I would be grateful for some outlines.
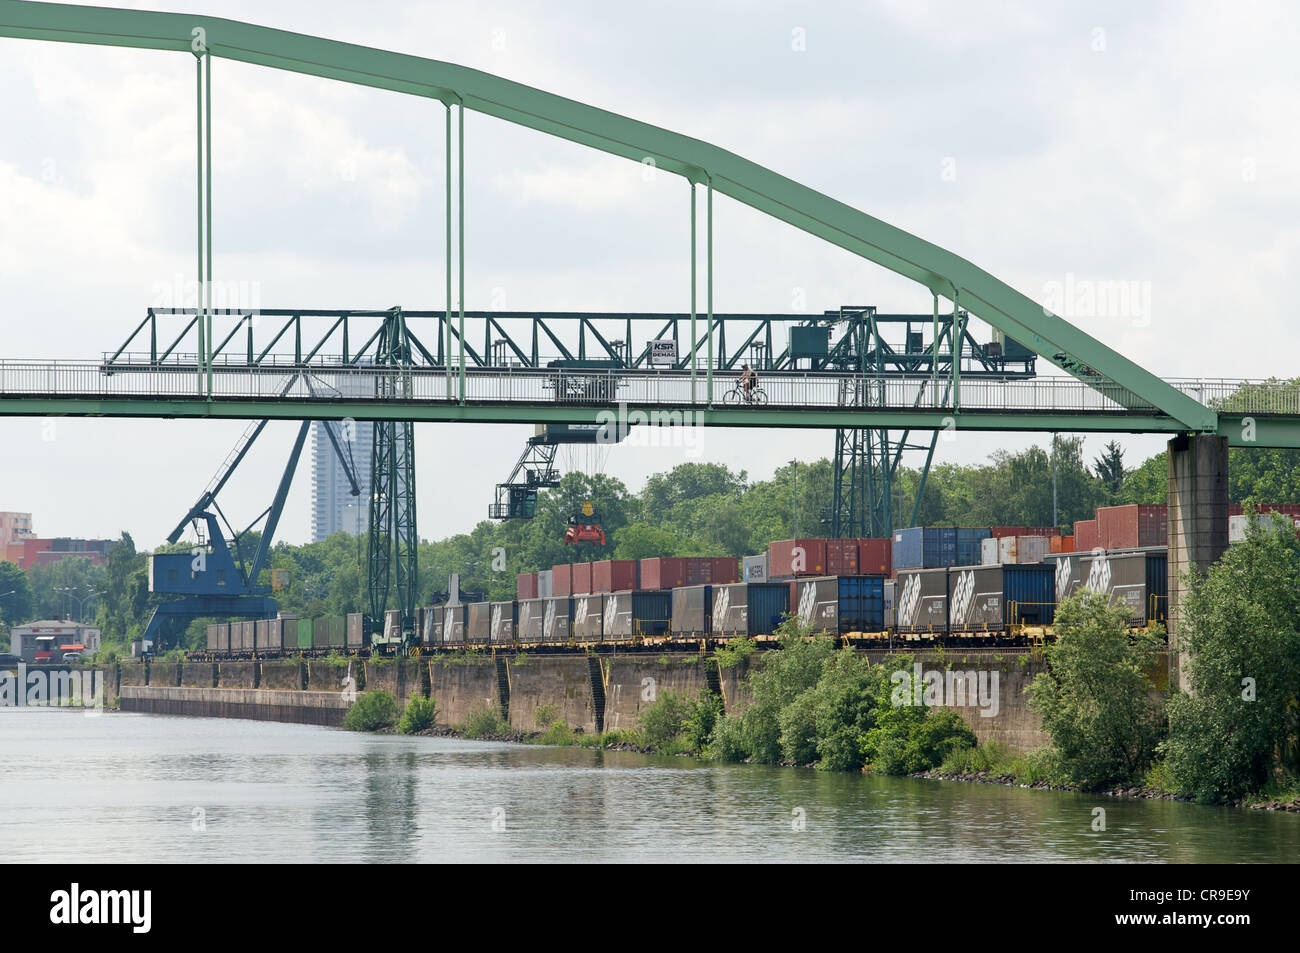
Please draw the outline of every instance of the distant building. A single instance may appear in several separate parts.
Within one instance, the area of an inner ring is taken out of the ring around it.
[[[3,548],[3,558],[26,570],[38,564],[46,564],[70,557],[89,558],[96,564],[106,563],[108,553],[115,540],[65,538],[28,538],[10,543]]]
[[[24,662],[33,663],[40,652],[44,661],[44,653],[49,653],[52,661],[61,661],[63,653],[72,651],[94,653],[101,649],[101,630],[97,627],[68,620],[44,620],[11,627],[11,653],[22,658]]]
[[[21,542],[34,536],[32,528],[32,518],[30,513],[10,512],[0,512],[0,553],[5,552],[7,547],[14,542]]]
[[[335,424],[335,434],[342,452],[351,462],[360,492],[356,497],[351,494],[351,485],[326,430],[324,422],[318,421],[312,424],[312,517],[311,538],[316,543],[341,530],[356,536],[368,529],[373,427],[372,423],[347,420]]]

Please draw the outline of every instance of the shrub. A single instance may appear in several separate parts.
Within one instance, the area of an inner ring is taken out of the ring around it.
[[[484,703],[470,709],[462,729],[465,736],[472,739],[488,736],[497,736],[507,734],[510,730],[509,726],[502,717],[498,706],[488,703]]]
[[[404,734],[413,734],[433,727],[436,720],[437,710],[435,700],[417,694],[410,698],[398,724],[398,732]]]
[[[385,691],[374,691],[361,694],[345,715],[344,726],[347,730],[360,731],[378,731],[391,728],[397,720],[397,704],[393,695]]]
[[[551,704],[543,704],[536,707],[534,711],[534,725],[539,729],[543,729],[553,725],[558,716],[558,706]]]
[[[572,745],[575,740],[575,734],[564,721],[558,719],[553,721],[541,735],[534,739],[534,743],[545,745],[555,745],[559,746]]]
[[[1155,687],[1149,678],[1160,642],[1152,633],[1128,630],[1126,610],[1110,606],[1104,594],[1084,592],[1063,600],[1056,612],[1057,640],[1045,649],[1049,670],[1037,676],[1030,687],[1030,707],[1042,715],[1044,730],[1051,735],[1064,769],[1075,783],[1088,789],[1140,777],[1152,760],[1163,727],[1159,707],[1151,695]]]
[[[731,763],[743,761],[750,755],[744,741],[742,720],[738,717],[724,715],[715,726],[710,745],[707,751],[707,756],[715,760]]]
[[[779,741],[782,760],[803,766],[817,760],[817,735],[815,715],[816,702],[812,692],[808,691],[798,696],[781,710],[777,718],[780,732]]]
[[[726,645],[718,647],[715,651],[715,657],[720,669],[729,669],[741,664],[757,650],[757,641],[747,637],[738,638],[730,639]]]
[[[647,745],[654,748],[666,748],[681,733],[690,709],[689,703],[674,692],[666,691],[660,693],[658,699],[640,714],[637,725],[643,733]]]
[[[702,754],[711,742],[716,726],[724,711],[723,701],[720,695],[707,689],[701,689],[698,700],[690,706],[682,725],[682,732],[693,753]]]

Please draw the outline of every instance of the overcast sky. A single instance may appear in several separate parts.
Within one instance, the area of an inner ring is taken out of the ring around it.
[[[1297,173],[1300,13],[1286,3],[658,3],[173,2],[130,6],[200,12],[465,64],[715,143],[958,253],[1041,302],[1068,282],[1130,281],[1150,295],[1146,313],[1072,318],[1096,337],[1164,377],[1295,376],[1296,333],[1286,300],[1300,250],[1300,177]],[[120,345],[163,289],[194,278],[194,58],[182,54],[0,39],[0,358],[92,359]],[[217,59],[213,68],[215,278],[256,284],[264,307],[441,308],[443,293],[441,104]],[[469,112],[466,118],[467,308],[684,311],[689,308],[688,193],[682,180],[665,174],[647,183],[639,166]],[[37,534],[103,537],[130,530],[140,546],[155,546],[191,505],[245,426],[239,422],[0,418],[0,510],[31,511]],[[717,311],[787,311],[802,288],[810,311],[868,303],[887,311],[929,311],[926,290],[721,197],[715,215]],[[420,535],[434,538],[472,529],[519,454],[528,426],[417,425]],[[707,431],[699,449],[614,448],[605,467],[631,487],[685,459],[719,460],[763,479],[785,461],[830,455],[831,432]],[[234,523],[251,521],[270,501],[295,425],[275,424],[224,505]],[[1025,447],[1035,436],[962,434],[940,445],[939,461],[978,463],[995,449]],[[300,466],[279,537],[298,543],[309,538],[310,475]],[[1158,437],[1122,437],[1133,465],[1162,447]],[[1109,437],[1088,438],[1091,456]]]

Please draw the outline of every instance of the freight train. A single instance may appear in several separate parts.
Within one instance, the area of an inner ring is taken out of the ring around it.
[[[893,579],[881,574],[798,577],[781,581],[708,583],[651,590],[636,589],[418,608],[416,625],[421,651],[577,646],[689,644],[740,637],[769,638],[784,619],[797,616],[815,632],[859,642],[918,641],[1008,645],[1023,644],[1052,636],[1056,604],[1081,588],[1108,594],[1112,603],[1128,607],[1134,628],[1164,623],[1168,604],[1166,559],[1163,547],[1122,552],[1052,553],[1042,563],[978,565],[899,570]],[[294,654],[357,653],[371,650],[364,642],[361,614],[312,620],[288,618],[215,624],[208,627],[207,654],[213,657],[271,657]],[[396,612],[385,619],[386,631],[396,629]]]

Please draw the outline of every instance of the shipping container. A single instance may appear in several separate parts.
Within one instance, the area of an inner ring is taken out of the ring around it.
[[[1075,543],[1074,552],[1090,552],[1098,547],[1097,524],[1095,519],[1074,522],[1074,535]]]
[[[592,563],[575,563],[572,567],[572,595],[587,594],[592,592]]]
[[[509,644],[516,641],[517,605],[515,601],[491,602],[490,619],[490,640],[492,644]]]
[[[794,539],[771,542],[768,551],[768,561],[769,577],[812,576],[826,575],[827,539]]]
[[[296,642],[296,646],[298,650],[303,651],[313,649],[313,640],[314,620],[306,618],[301,618],[297,621]]]
[[[467,608],[465,604],[446,605],[443,610],[443,640],[445,645],[456,646],[464,645],[466,641],[466,628]]]
[[[981,557],[980,561],[981,565],[989,565],[998,564],[1001,560],[999,548],[1001,537],[993,536],[989,538],[981,541]]]
[[[929,633],[942,634],[947,632],[948,616],[948,571],[947,567],[930,569],[900,569],[897,576],[894,599],[895,626],[898,633]]]
[[[641,587],[650,590],[671,589],[687,585],[687,575],[686,571],[687,559],[679,557],[653,557],[640,560],[639,573]]]
[[[531,573],[522,573],[517,575],[517,599],[521,600],[535,598],[538,596],[538,573],[535,572]]]
[[[1143,551],[1105,554],[1081,553],[1053,555],[1048,564],[1055,563],[1055,591],[1058,604],[1081,589],[1108,593],[1110,605],[1123,605],[1128,608],[1132,624],[1139,626],[1166,619],[1168,606],[1167,551],[1158,547]]]
[[[712,584],[673,588],[671,599],[671,633],[676,636],[697,637],[708,637],[712,631],[713,589]]]
[[[1096,526],[1097,540],[1095,545],[1107,550],[1120,550],[1167,545],[1168,538],[1167,517],[1167,506],[1163,504],[1131,504],[1122,506],[1100,507],[1096,511]]]
[[[347,649],[355,651],[366,647],[365,640],[364,613],[348,613],[345,618],[345,644]]]
[[[578,643],[602,642],[604,625],[604,598],[598,594],[574,595],[573,603],[571,631],[572,637]]]
[[[712,584],[733,584],[741,581],[739,571],[739,560],[735,557],[711,557],[707,559],[710,566],[710,574],[706,582]],[[651,588],[643,585],[643,588]]]
[[[996,540],[998,548],[998,562],[1005,564],[1023,564],[1040,563],[1051,552],[1049,538],[1042,536],[1006,536]]]
[[[765,582],[769,581],[767,553],[743,557],[743,578],[739,581],[748,582]]]
[[[686,557],[685,562],[686,579],[685,585],[691,586],[711,583],[712,566],[710,560],[704,557]]]
[[[255,620],[246,620],[238,623],[240,630],[240,651],[246,653],[250,653],[254,651],[255,643]]]
[[[489,603],[470,603],[466,608],[467,613],[465,629],[465,636],[466,644],[475,645],[486,645],[490,643],[491,625],[491,609]]]
[[[853,576],[859,574],[859,545],[857,539],[827,539],[825,543],[826,549],[825,576]]]
[[[878,574],[889,575],[893,570],[892,555],[892,538],[887,538],[858,538],[859,557],[858,564],[860,574]]]
[[[981,544],[983,540],[989,538],[990,532],[987,528],[957,528],[957,553],[955,565],[964,566],[972,566],[979,565],[981,560]]]
[[[900,572],[905,569],[941,568],[957,564],[957,529],[952,527],[913,527],[894,531],[892,543],[892,570]]]
[[[272,650],[270,644],[270,629],[271,621],[264,619],[255,620],[255,640],[254,649],[259,654],[264,654]]]
[[[1001,538],[1007,536],[1033,536],[1056,537],[1060,536],[1060,528],[1053,526],[995,526],[989,528],[992,538]]]
[[[672,596],[670,591],[651,591],[642,590],[610,593],[604,596],[603,619],[603,641],[632,641],[637,639],[665,637],[669,632],[671,620]]]
[[[443,640],[442,624],[443,620],[443,607],[426,607],[422,614],[421,640],[423,644],[433,647],[441,647]]]
[[[543,637],[546,642],[567,643],[572,637],[572,627],[574,615],[574,601],[572,597],[555,596],[547,600],[543,625]]]
[[[838,635],[881,632],[884,628],[884,576],[843,575],[800,579],[793,582],[797,595],[791,605],[791,613],[812,627],[813,632]]]
[[[894,615],[895,607],[895,600],[897,581],[894,579],[885,579],[883,586],[884,614],[884,621],[887,629],[892,629],[895,621]]]
[[[634,560],[602,560],[590,564],[591,578],[591,593],[609,593],[639,589],[638,572],[638,562]]]
[[[552,570],[552,584],[553,596],[570,596],[573,592],[572,586],[573,582],[573,564],[556,564]]]
[[[230,623],[218,623],[207,625],[207,650],[211,653],[228,654],[230,650]]]
[[[553,574],[551,570],[537,572],[537,587],[536,598],[549,598],[555,594],[553,590]]]
[[[770,635],[784,619],[789,610],[790,589],[788,583],[739,584],[713,586],[712,634],[716,637]]]
[[[279,637],[283,652],[293,652],[297,650],[297,633],[299,617],[295,615],[282,615],[278,617]]]
[[[515,633],[517,641],[523,644],[537,644],[542,642],[544,638],[544,622],[550,598],[539,598],[521,601],[517,603]]]
[[[1051,624],[1055,605],[1055,567],[1040,562],[1028,564],[1007,563],[995,566],[959,567],[950,569],[948,574],[949,604],[949,633],[975,633],[1006,630],[1011,625],[1027,625],[1044,626]],[[1004,537],[1001,542],[1016,537]]]

